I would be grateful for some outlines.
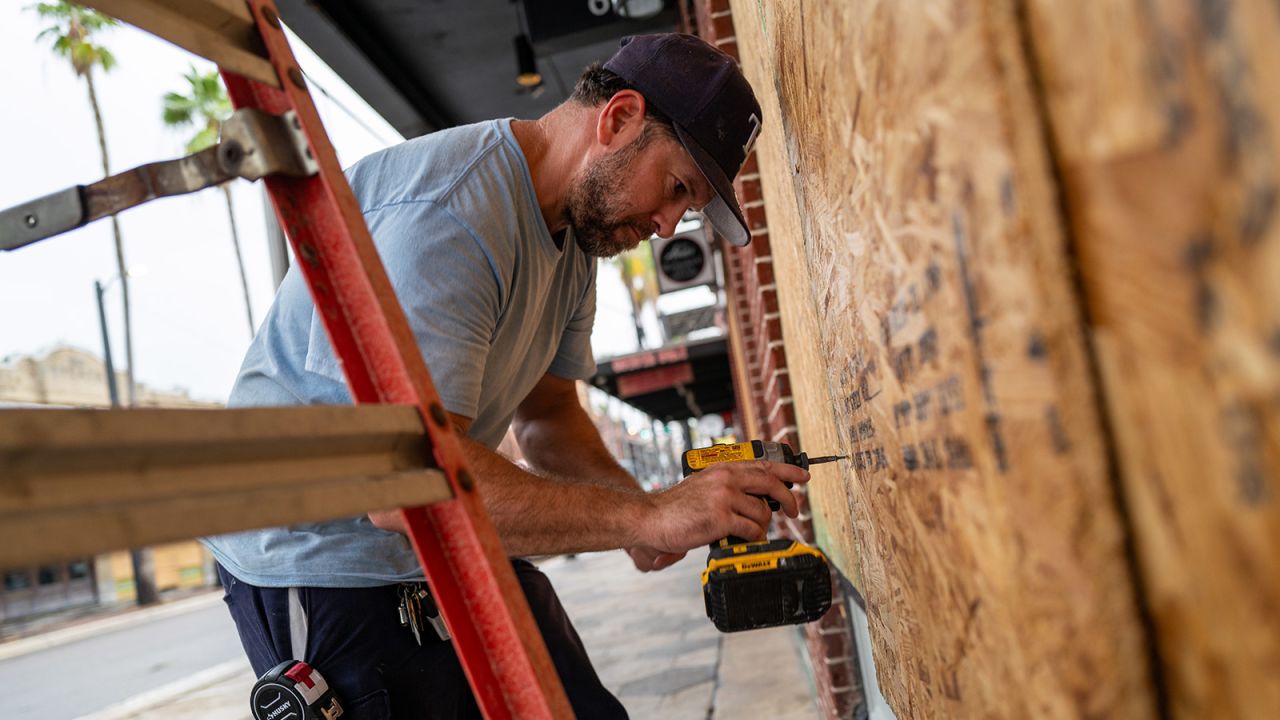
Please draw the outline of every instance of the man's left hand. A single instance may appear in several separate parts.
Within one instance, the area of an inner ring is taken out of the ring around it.
[[[648,572],[662,570],[674,564],[684,558],[687,553],[671,553],[659,551],[649,547],[638,546],[626,549],[637,569],[643,572]]]

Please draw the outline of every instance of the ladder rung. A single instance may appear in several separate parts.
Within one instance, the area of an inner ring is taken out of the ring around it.
[[[145,409],[137,410],[0,410],[0,568],[223,532],[353,515],[373,510],[431,504],[453,497],[443,474],[427,467],[430,455],[420,417],[413,406],[372,406],[257,408],[226,410]]]
[[[80,0],[84,4],[141,28],[193,53],[209,59],[227,70],[277,88],[280,83],[267,55],[247,4],[241,0],[184,0],[180,4],[169,0]]]

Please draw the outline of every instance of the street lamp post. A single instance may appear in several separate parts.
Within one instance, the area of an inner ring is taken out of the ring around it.
[[[116,377],[108,332],[103,298],[105,291],[103,284],[95,279],[94,283],[97,303],[98,314],[101,333],[110,406],[114,408],[119,407],[119,396]]]
[[[135,586],[137,605],[149,605],[158,601],[158,592],[156,586],[153,553],[147,548],[130,549],[131,562]],[[116,275],[106,285],[95,279],[94,283],[98,314],[102,340],[109,399],[112,409],[120,406],[119,393],[111,349],[104,302],[104,294],[113,282],[122,276]],[[130,366],[129,380],[130,386],[130,404],[134,402],[133,378]]]

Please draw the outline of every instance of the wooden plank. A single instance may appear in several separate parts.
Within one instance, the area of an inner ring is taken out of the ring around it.
[[[846,575],[859,578],[867,604],[879,682],[899,718],[1004,718],[1153,717],[1155,704],[1134,588],[1070,272],[1052,175],[1013,0],[909,2],[765,3],[733,1],[736,42],[765,111],[759,156],[794,393],[818,401],[798,409],[802,438],[836,434],[854,461],[841,464],[842,479],[810,488],[816,524]],[[792,352],[796,345],[812,342],[814,351]],[[790,327],[822,330],[797,337]]]
[[[1118,0],[1102,3],[1068,3],[1034,0],[1027,3],[1029,37],[1041,70],[1048,118],[1061,159],[1065,196],[1136,538],[1147,602],[1157,633],[1155,638],[1174,717],[1273,718],[1280,707],[1280,365],[1280,104],[1280,5],[1264,0],[1201,2]]]
[[[371,511],[430,504],[451,498],[447,482],[438,470],[423,469],[415,471],[288,483],[281,486],[224,492],[190,493],[183,496],[147,494],[135,499],[105,504],[64,506],[55,511],[27,513],[0,513],[0,566],[9,567],[84,556],[110,550],[137,547],[220,533],[344,517]]]
[[[12,410],[0,414],[0,566],[22,564],[242,529],[353,515],[368,511],[433,503],[453,497],[442,474],[431,468],[422,422],[414,406],[372,406],[261,408],[226,410]]]
[[[264,47],[246,3],[227,0],[85,0],[84,4],[158,36],[192,53],[205,58],[230,71],[277,88],[282,86],[266,55]]]

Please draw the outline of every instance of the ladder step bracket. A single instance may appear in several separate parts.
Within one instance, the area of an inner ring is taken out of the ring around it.
[[[191,193],[238,178],[254,181],[270,175],[305,177],[317,174],[319,167],[308,144],[295,111],[290,110],[278,116],[253,108],[238,109],[223,123],[221,143],[182,158],[143,165],[85,186],[75,186],[5,210],[0,210],[0,250],[13,250],[68,231],[155,199]]]

